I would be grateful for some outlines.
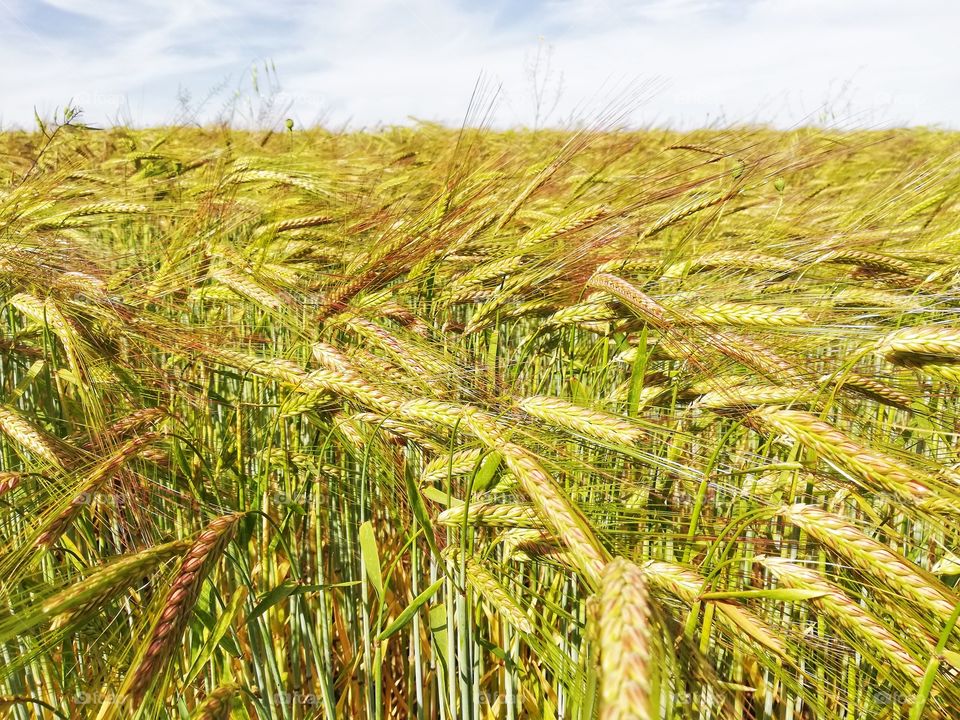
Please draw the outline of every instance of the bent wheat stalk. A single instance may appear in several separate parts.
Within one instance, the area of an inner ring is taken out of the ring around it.
[[[641,567],[650,584],[663,590],[691,605],[695,604],[705,589],[706,579],[694,570],[678,564],[669,562],[651,560],[644,563]],[[764,621],[748,609],[730,601],[715,601],[715,605],[727,627],[767,648],[783,659],[788,659],[787,648],[783,641],[769,629]]]
[[[13,636],[64,614],[117,595],[119,590],[141,579],[161,563],[184,552],[191,544],[186,540],[178,540],[154,546],[135,554],[115,559],[72,585],[61,590],[41,602],[20,610],[7,618],[0,619],[0,642],[5,642]]]
[[[116,452],[92,471],[73,499],[65,509],[48,522],[35,541],[37,547],[48,548],[56,542],[85,506],[89,505],[92,498],[130,459],[136,457],[150,444],[159,439],[159,434],[148,433],[128,441]]]
[[[513,443],[502,441],[490,425],[489,420],[479,413],[468,414],[467,422],[474,431],[491,449],[500,453],[526,495],[532,500],[536,512],[548,529],[566,544],[588,584],[596,587],[602,570],[609,558],[609,554],[596,536],[587,519],[550,475],[530,452]]]
[[[683,358],[697,364],[705,349],[711,349],[764,375],[795,378],[799,375],[793,365],[754,339],[732,333],[721,334],[705,328],[695,341],[673,334],[667,338],[672,352],[676,351]],[[587,282],[587,287],[607,292],[615,296],[642,320],[656,329],[666,332],[676,325],[696,324],[695,319],[681,311],[668,309],[623,279],[606,273],[596,273]]]

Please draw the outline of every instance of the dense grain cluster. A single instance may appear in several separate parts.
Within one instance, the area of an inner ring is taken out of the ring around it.
[[[955,135],[932,132],[522,132],[452,131],[426,126],[361,133],[245,133],[225,129],[104,130],[62,127],[52,136],[0,133],[0,708],[11,718],[312,720],[316,718],[660,718],[700,720],[850,720],[960,717],[957,557],[960,552],[960,209]]]

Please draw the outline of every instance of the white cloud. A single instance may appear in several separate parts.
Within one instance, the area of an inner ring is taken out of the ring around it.
[[[909,4],[891,0],[647,0],[564,0],[469,2],[465,0],[332,0],[328,2],[232,0],[98,0],[0,0],[0,118],[4,125],[31,123],[34,105],[45,113],[73,98],[84,110],[88,123],[111,122],[120,107],[137,125],[176,121],[178,86],[189,90],[195,104],[217,86],[224,89],[200,117],[210,120],[237,88],[249,88],[251,63],[273,59],[283,90],[273,116],[292,103],[291,114],[304,124],[315,120],[362,125],[403,122],[410,116],[460,123],[479,74],[502,86],[496,119],[500,125],[531,124],[534,119],[529,63],[542,36],[552,47],[553,84],[547,84],[543,106],[552,106],[561,72],[563,83],[552,122],[597,116],[610,104],[632,110],[630,122],[696,126],[711,122],[771,122],[782,126],[818,120],[830,109],[836,122],[859,124],[938,124],[960,128],[960,65],[952,32],[960,23],[960,6],[950,0],[916,0]]]

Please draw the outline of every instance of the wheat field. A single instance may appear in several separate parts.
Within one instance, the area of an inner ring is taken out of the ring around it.
[[[960,717],[960,160],[957,135],[926,130],[841,133],[818,130],[499,132],[426,125],[366,132],[247,132],[225,129],[94,130],[70,122],[42,133],[0,133],[0,709],[9,718],[182,719],[432,718],[467,720],[536,718],[714,720],[912,720]]]

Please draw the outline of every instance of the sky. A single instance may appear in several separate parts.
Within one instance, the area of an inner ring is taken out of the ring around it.
[[[82,120],[92,125],[198,123],[228,120],[237,125],[281,126],[288,116],[297,124],[355,128],[432,121],[453,125],[484,122],[497,126],[568,126],[588,123],[686,128],[759,123],[782,127],[810,124],[850,127],[921,125],[960,128],[960,2],[949,0],[539,0],[314,0],[0,0],[0,127],[33,127],[35,110],[45,119],[70,102],[83,110]]]

